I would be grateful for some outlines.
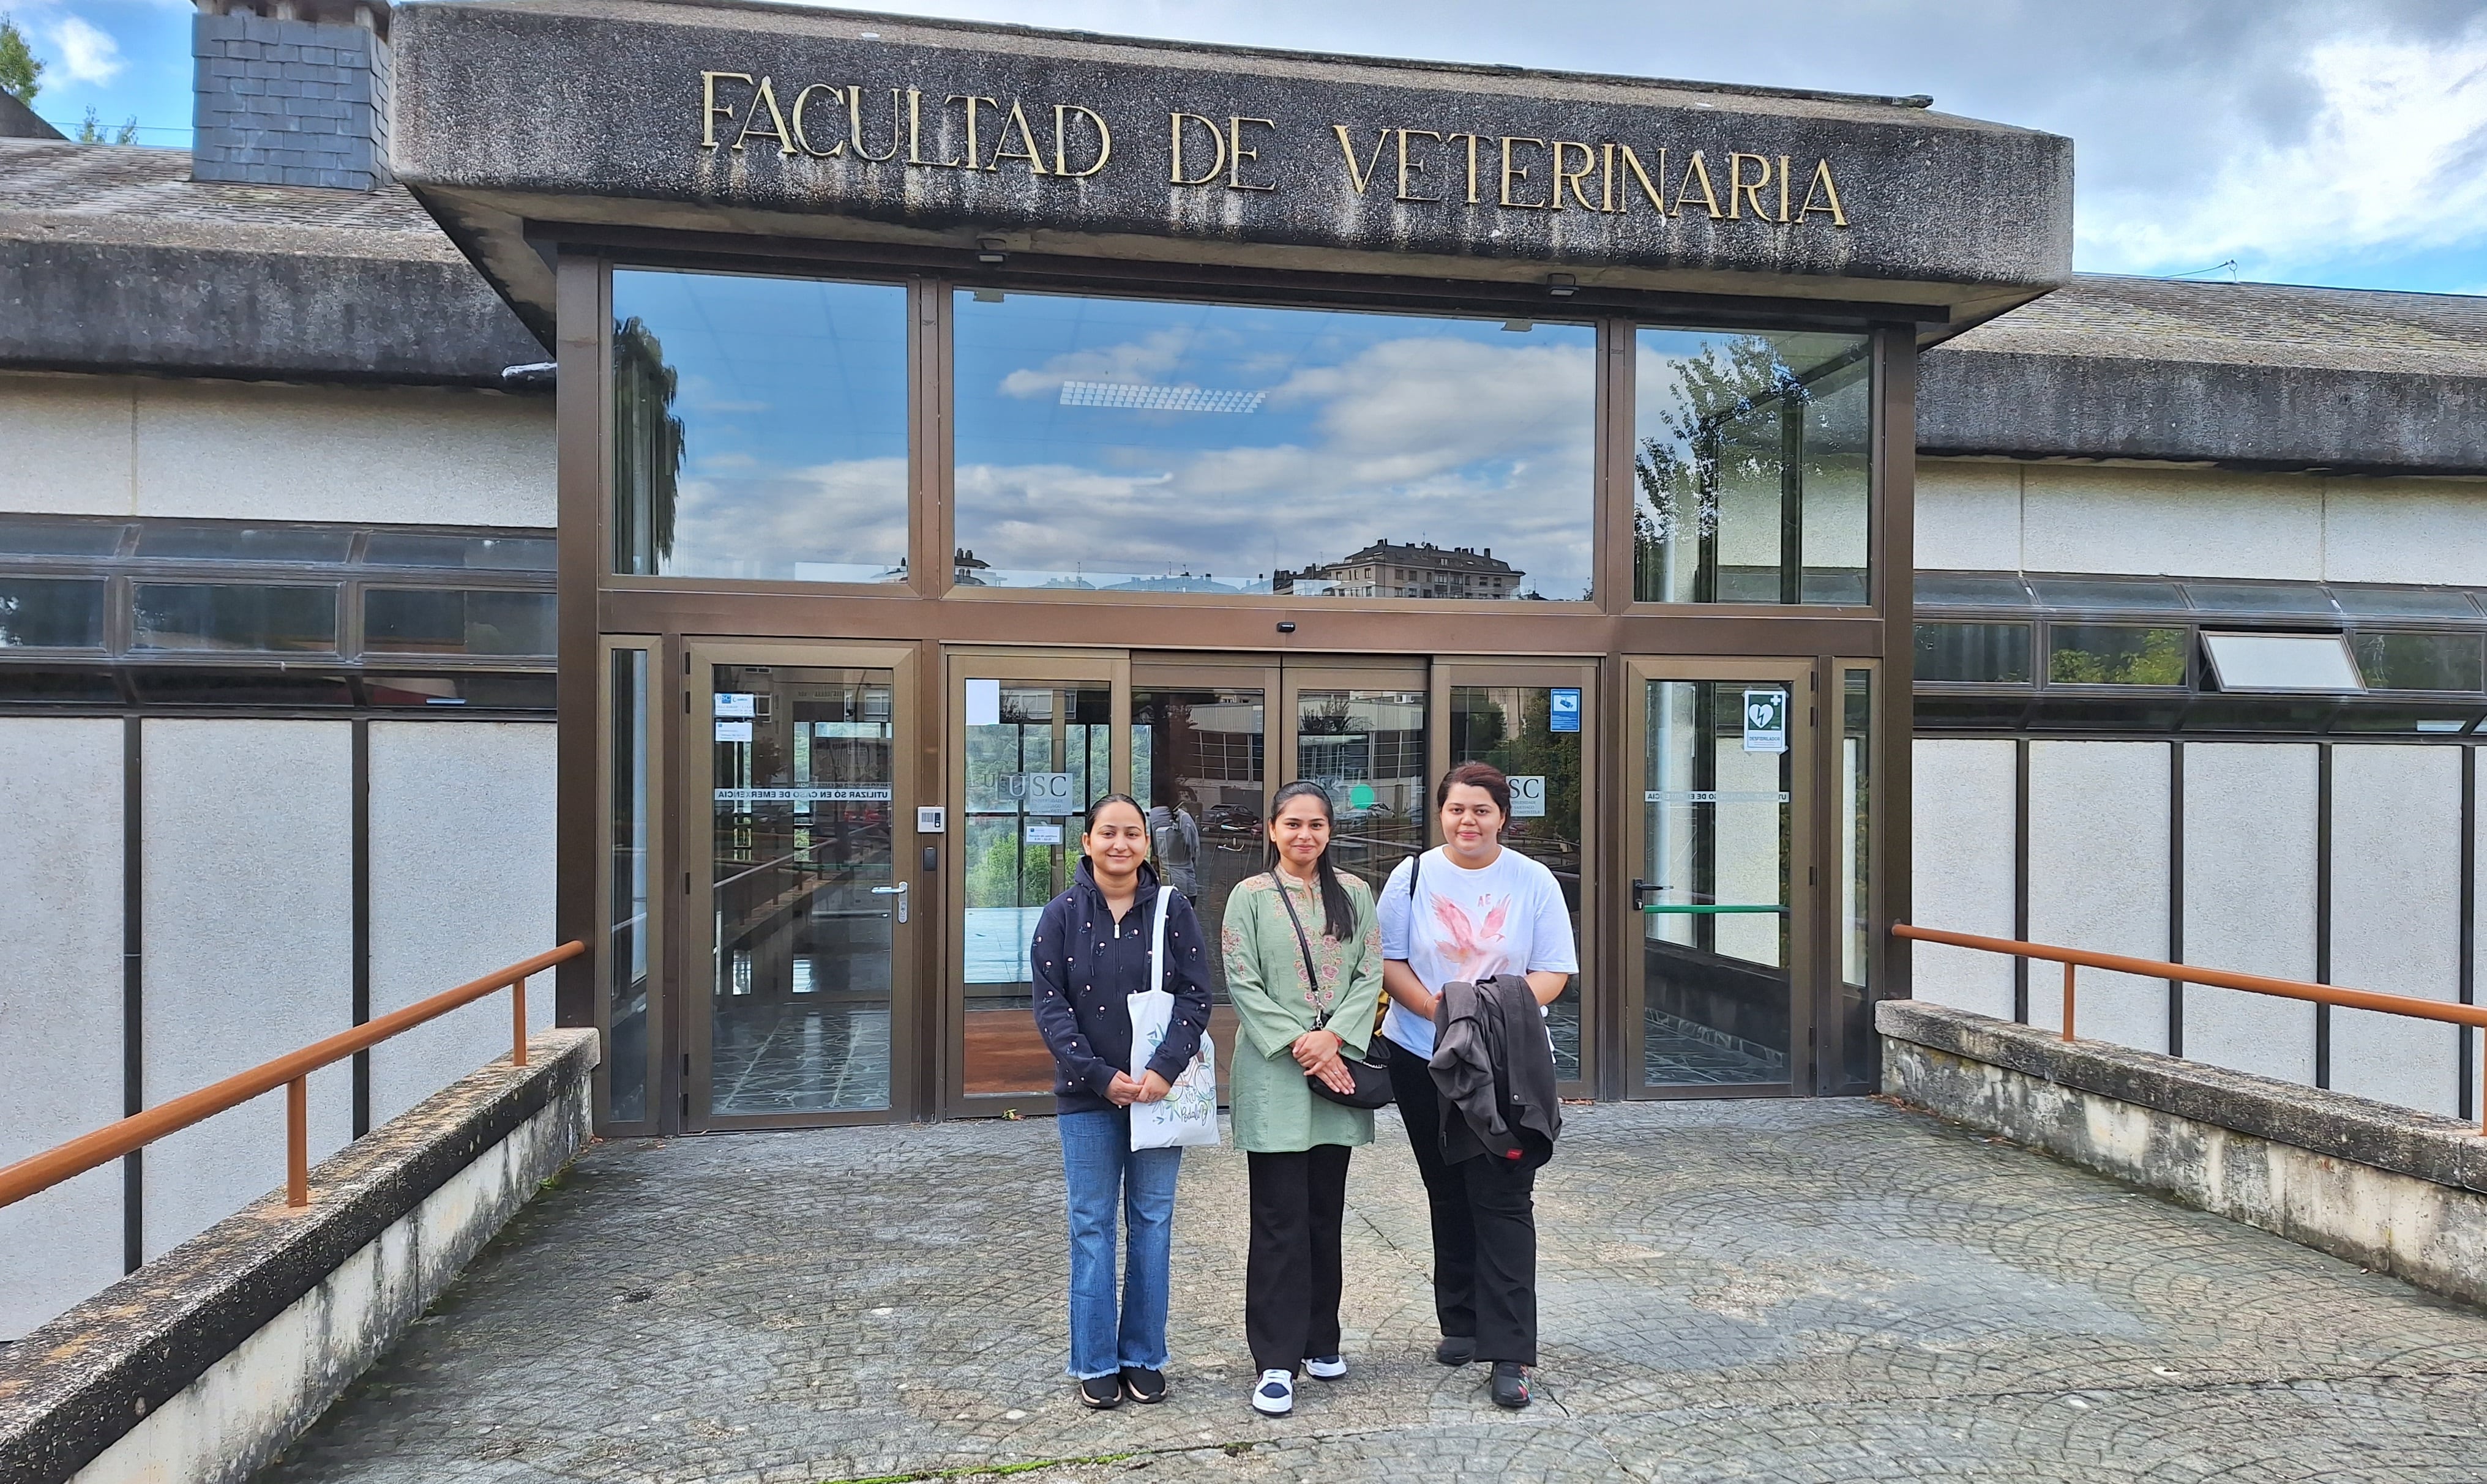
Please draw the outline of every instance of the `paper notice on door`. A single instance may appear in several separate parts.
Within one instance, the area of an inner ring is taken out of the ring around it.
[[[1542,818],[1546,814],[1545,775],[1513,775],[1507,776],[1511,801],[1511,817],[1516,818]]]
[[[714,722],[715,741],[721,742],[750,742],[753,739],[753,721],[748,719],[733,720],[720,719]]]
[[[965,725],[972,727],[997,725],[1000,721],[1000,681],[988,679],[967,679],[965,683]]]
[[[1063,826],[1059,825],[1043,825],[1030,823],[1025,828],[1025,843],[1029,845],[1057,846],[1063,844]]]

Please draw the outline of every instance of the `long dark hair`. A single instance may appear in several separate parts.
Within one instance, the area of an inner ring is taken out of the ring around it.
[[[1355,909],[1334,866],[1331,848],[1327,845],[1314,862],[1325,917],[1323,935],[1334,940],[1341,940],[1354,932]],[[1299,780],[1282,787],[1272,798],[1268,821],[1272,829],[1283,807],[1298,798],[1319,798],[1325,816],[1336,829],[1331,801],[1325,786],[1312,780]]]

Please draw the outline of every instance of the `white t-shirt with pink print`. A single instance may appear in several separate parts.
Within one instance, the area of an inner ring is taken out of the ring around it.
[[[1434,992],[1450,982],[1476,982],[1498,973],[1579,972],[1569,912],[1559,884],[1545,865],[1507,848],[1483,870],[1467,870],[1453,863],[1444,847],[1425,852],[1420,872],[1405,861],[1391,873],[1376,907],[1384,959],[1406,961],[1422,983]],[[1436,1043],[1435,1025],[1393,1001],[1387,1013],[1383,1032],[1407,1050],[1430,1057]],[[1411,910],[1410,883],[1412,875],[1417,882]]]

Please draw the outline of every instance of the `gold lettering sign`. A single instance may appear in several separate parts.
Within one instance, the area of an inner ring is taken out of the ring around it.
[[[1646,211],[1668,223],[1695,210],[1709,221],[1845,230],[1851,224],[1830,159],[1816,157],[1808,173],[1798,157],[1744,149],[1686,151],[1679,170],[1669,146],[1653,141],[1563,139],[1395,124],[1367,127],[1331,123],[1344,185],[1360,198],[1382,182],[1393,206],[1581,212],[1624,216]],[[998,173],[1011,164],[1034,178],[1087,181],[1105,173],[1115,153],[1107,112],[1085,103],[1020,98],[848,80],[812,80],[783,89],[768,72],[701,70],[699,149],[745,158],[774,153],[780,157]],[[1169,109],[1164,180],[1172,187],[1271,193],[1317,184],[1287,167],[1322,157],[1270,118]]]

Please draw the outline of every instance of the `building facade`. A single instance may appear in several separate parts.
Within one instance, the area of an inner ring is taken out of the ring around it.
[[[1905,892],[1906,731],[1885,713],[1907,690],[1906,583],[1916,344],[2027,300],[2067,277],[2070,155],[2065,141],[1869,98],[1170,45],[754,6],[477,5],[399,10],[395,170],[560,356],[563,928],[599,950],[561,989],[562,1017],[608,1028],[606,1127],[654,1132],[1039,1110],[1051,1074],[1027,1012],[1026,930],[1071,871],[1087,801],[1114,789],[1200,826],[1202,910],[1262,864],[1258,824],[1269,791],[1299,775],[1330,785],[1350,867],[1375,881],[1431,837],[1430,780],[1456,761],[1493,759],[1525,781],[1512,844],[1547,861],[1573,895],[1585,969],[1554,1014],[1566,1087],[1579,1096],[1818,1095],[1871,1086],[1870,996],[1898,987],[1881,926]],[[1284,565],[1327,552],[1318,595]],[[595,85],[545,94],[545,70]]]
[[[13,1159],[569,937],[596,950],[538,1009],[607,1032],[599,1119],[613,1134],[987,1115],[1049,1106],[1026,1006],[1026,930],[1072,867],[1086,801],[1127,789],[1193,850],[1186,882],[1210,917],[1262,859],[1265,800],[1297,776],[1328,786],[1349,868],[1373,881],[1431,838],[1430,782],[1456,761],[1494,760],[1521,785],[1509,839],[1564,882],[1584,966],[1551,1021],[1568,1093],[1593,1097],[1812,1096],[1872,1089],[1871,1001],[1908,992],[2043,1022],[2053,1006],[2005,963],[1892,942],[1895,919],[2469,999],[2475,986],[2476,726],[2487,712],[2487,316],[2476,299],[2070,278],[2068,144],[1889,99],[1190,47],[751,5],[481,4],[202,14],[199,84],[216,157],[0,137],[0,511],[1,1044],[30,1050],[0,1142]],[[276,1183],[281,1138],[271,1104],[0,1215],[0,1247],[44,1254],[0,1318],[16,1333]],[[2102,975],[2082,1014],[2093,1034],[2417,1106],[2474,1113],[2475,1041]],[[314,1080],[314,1143],[329,1150],[496,1051],[485,1016]],[[303,114],[239,101],[254,70],[341,107]],[[288,182],[363,159],[368,181]]]

